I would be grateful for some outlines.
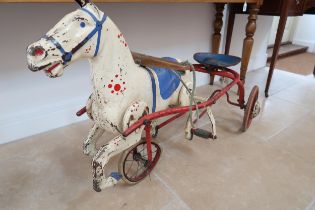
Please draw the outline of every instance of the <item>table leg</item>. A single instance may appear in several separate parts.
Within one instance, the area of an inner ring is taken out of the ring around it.
[[[265,89],[265,96],[268,97],[269,95],[269,89],[276,62],[278,57],[279,50],[281,43],[287,20],[288,12],[286,8],[282,8],[282,12],[281,13],[278,27],[275,42],[273,52],[269,69],[268,76]]]
[[[219,53],[219,51],[221,40],[221,31],[223,24],[223,13],[225,5],[224,3],[217,3],[215,4],[216,10],[216,12],[214,24],[214,33],[212,39],[212,52],[215,53]],[[210,84],[213,85],[214,77],[215,76],[210,76]]]
[[[240,77],[243,82],[245,82],[245,79],[249,61],[253,45],[254,41],[253,37],[256,30],[256,25],[257,15],[259,11],[259,7],[261,6],[254,4],[250,4],[249,7],[250,7],[249,10],[248,22],[246,26],[246,37],[243,42],[242,59],[240,71]]]
[[[230,6],[228,21],[227,28],[227,32],[225,48],[225,54],[228,55],[230,50],[232,35],[234,26],[235,18],[235,13]]]

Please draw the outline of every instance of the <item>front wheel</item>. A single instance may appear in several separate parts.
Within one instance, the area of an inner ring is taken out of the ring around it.
[[[122,179],[128,184],[135,184],[143,180],[146,176],[150,174],[150,173],[156,165],[159,159],[161,154],[161,150],[160,146],[156,143],[155,142],[151,142],[152,148],[152,162],[150,163],[148,159],[147,150],[147,145],[146,141],[142,141],[138,143],[130,149],[124,151],[120,158],[119,163],[119,171],[122,176]]]
[[[252,119],[258,115],[260,110],[260,106],[257,100],[258,100],[259,90],[258,86],[254,86],[252,89],[250,94],[246,105],[244,114],[242,128],[240,129],[244,132],[250,127],[252,120]]]

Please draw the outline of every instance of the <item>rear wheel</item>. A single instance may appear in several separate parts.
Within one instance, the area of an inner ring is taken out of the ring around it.
[[[142,140],[142,141],[138,143],[130,149],[127,150],[121,155],[119,163],[119,171],[124,181],[129,184],[135,184],[143,180],[146,176],[150,174],[150,173],[156,165],[159,159],[161,154],[161,150],[160,146],[156,143],[155,142],[151,142],[152,148],[152,162],[149,162],[148,158],[147,149],[147,144],[145,140]]]
[[[260,110],[260,106],[257,100],[258,100],[259,90],[258,86],[254,86],[252,89],[247,102],[243,119],[242,130],[244,132],[250,127],[252,120],[252,119],[258,115]]]

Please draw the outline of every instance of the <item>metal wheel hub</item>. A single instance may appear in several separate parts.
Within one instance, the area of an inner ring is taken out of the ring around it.
[[[260,108],[261,110],[259,101],[256,101],[256,102],[253,109],[252,117],[254,118],[258,116],[260,112]]]
[[[138,162],[141,162],[142,163],[144,167],[146,167],[148,163],[148,160],[144,159],[141,155],[140,153],[136,152],[133,154],[133,159]]]

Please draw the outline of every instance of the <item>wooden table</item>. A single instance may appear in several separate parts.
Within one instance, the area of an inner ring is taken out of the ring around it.
[[[223,12],[226,4],[244,4],[245,0],[93,0],[93,2],[112,3],[215,3],[216,12],[215,17],[214,26],[214,33],[212,37],[212,53],[219,53],[219,49],[221,41],[221,32],[223,24]],[[245,30],[245,37],[243,42],[242,57],[240,72],[240,76],[243,81],[245,81],[245,78],[252,49],[254,41],[253,37],[256,30],[256,22],[257,16],[259,9],[263,2],[263,0],[246,0],[248,6],[248,21]],[[0,0],[0,3],[49,3],[56,2],[63,3],[74,2],[74,0]],[[212,77],[210,83],[213,84],[213,79]],[[232,34],[232,31],[227,32]]]
[[[260,9],[259,15],[263,15],[280,16],[273,52],[269,69],[268,77],[266,83],[265,92],[265,96],[268,97],[269,95],[269,89],[271,82],[280,47],[288,16],[300,16],[305,13],[310,14],[315,14],[315,0],[264,0],[264,3]],[[228,53],[229,51],[231,39],[231,34],[228,32],[233,30],[234,19],[236,13],[242,13],[242,5],[234,4],[230,10],[229,18],[228,29],[225,53]]]

